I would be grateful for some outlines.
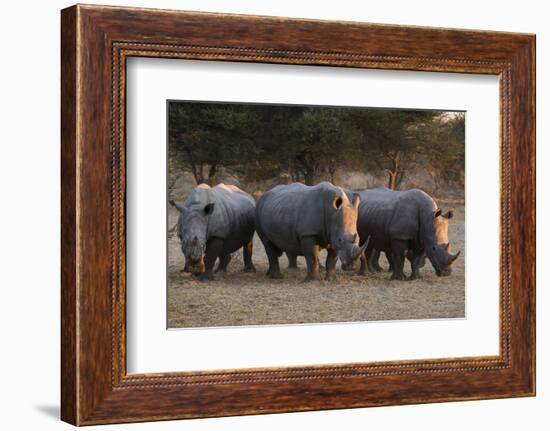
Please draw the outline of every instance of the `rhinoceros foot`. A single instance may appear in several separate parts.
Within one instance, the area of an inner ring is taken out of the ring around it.
[[[332,273],[327,273],[325,276],[325,280],[328,281],[332,281],[336,280],[336,274]]]
[[[267,275],[268,278],[275,279],[282,279],[283,277],[283,275],[279,272],[272,271],[268,271],[266,275]]]
[[[402,274],[397,274],[393,273],[391,277],[391,280],[395,280],[402,281],[406,280],[406,279],[405,275],[401,273]]]
[[[214,275],[210,272],[203,272],[205,273],[195,274],[194,275],[194,276],[197,280],[202,281],[209,281],[214,280]]]
[[[243,270],[243,272],[248,273],[255,273],[256,271],[256,267],[255,269],[254,265],[249,265],[251,266],[245,266]]]

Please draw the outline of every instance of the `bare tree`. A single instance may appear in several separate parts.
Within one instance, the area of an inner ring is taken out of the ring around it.
[[[391,164],[391,168],[385,170],[388,174],[388,187],[392,190],[396,190],[399,186],[404,178],[405,170],[401,168],[401,151],[397,150],[389,151],[384,154],[390,160]]]

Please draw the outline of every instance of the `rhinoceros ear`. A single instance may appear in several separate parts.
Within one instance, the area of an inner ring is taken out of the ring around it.
[[[343,203],[343,199],[342,196],[336,196],[333,201],[333,207],[338,210],[339,209],[341,208]]]
[[[442,210],[439,208],[438,207],[434,214],[434,219],[441,215],[442,214]]]
[[[208,203],[204,208],[204,213],[205,215],[209,215],[213,212],[215,203]]]
[[[442,216],[448,219],[451,219],[454,215],[454,209],[451,209],[449,210],[444,214]]]

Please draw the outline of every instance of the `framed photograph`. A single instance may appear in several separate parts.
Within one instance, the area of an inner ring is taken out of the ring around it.
[[[62,56],[62,350],[61,415],[66,422],[82,425],[528,396],[535,395],[535,35],[523,34],[81,5],[62,10],[61,42]]]

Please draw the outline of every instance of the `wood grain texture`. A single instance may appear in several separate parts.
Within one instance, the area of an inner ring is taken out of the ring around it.
[[[77,390],[77,312],[76,283],[76,211],[76,106],[77,102],[76,89],[76,69],[77,59],[76,38],[77,30],[76,9],[72,8],[62,14],[61,29],[61,183],[61,253],[62,257],[61,276],[61,312],[62,316],[61,325],[61,416],[63,420],[72,423],[77,422],[78,399]]]
[[[534,84],[535,40],[533,35],[350,23],[93,6],[75,6],[62,12],[62,419],[77,425],[197,417],[296,411],[533,395],[535,390],[535,206]],[[257,369],[126,375],[125,308],[126,287],[125,244],[126,58],[135,56],[373,68],[494,74],[500,76],[501,134],[501,211],[500,354],[496,357],[443,358],[430,360]]]

